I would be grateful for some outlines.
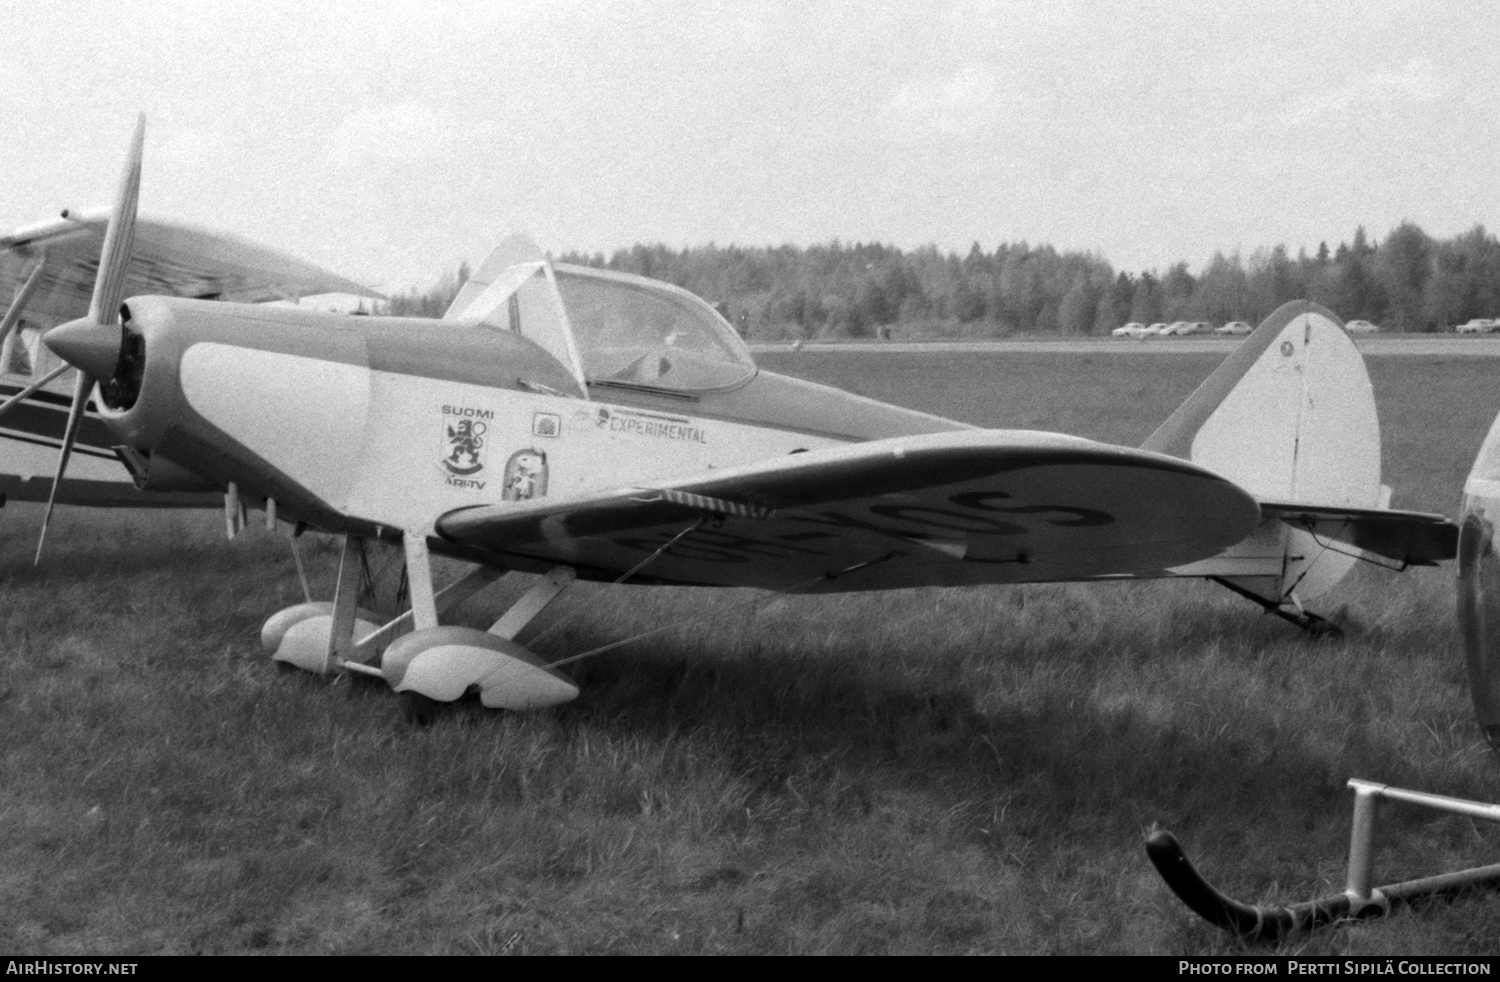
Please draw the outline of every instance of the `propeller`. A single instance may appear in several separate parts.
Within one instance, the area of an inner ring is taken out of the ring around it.
[[[114,350],[117,324],[121,337],[118,348],[125,348],[124,326],[120,324],[120,310],[133,244],[142,165],[145,115],[139,114],[128,157],[121,177],[106,231],[88,316],[54,327],[44,338],[49,348],[79,369],[54,479],[44,515],[35,561],[39,563],[56,499],[88,400],[104,364],[98,354],[102,344]]]

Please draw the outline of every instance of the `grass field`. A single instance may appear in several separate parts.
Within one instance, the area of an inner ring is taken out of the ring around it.
[[[1160,885],[1141,848],[1150,828],[1172,828],[1209,878],[1243,901],[1290,903],[1342,890],[1352,777],[1500,801],[1500,763],[1477,739],[1452,629],[1452,571],[1359,572],[1320,608],[1346,625],[1345,640],[1315,643],[1211,584],[1124,583],[790,598],[745,591],[580,587],[543,620],[579,612],[538,647],[555,658],[670,622],[670,631],[575,666],[583,697],[555,711],[512,717],[461,705],[426,730],[405,727],[383,685],[279,674],[258,650],[264,617],[301,597],[285,542],[261,532],[224,544],[219,515],[66,512],[55,523],[42,569],[29,566],[38,513],[12,506],[1,520],[0,679],[0,950],[30,953],[1236,953],[1494,953],[1500,950],[1500,897],[1487,893],[1291,939],[1279,948],[1242,946],[1196,919]],[[785,354],[762,355],[764,366],[985,425],[1048,428],[1135,445],[1214,367],[1214,356]],[[1500,401],[1493,359],[1372,358],[1395,506],[1453,513],[1467,468]],[[1381,813],[1379,883],[1496,861],[1500,830],[1394,806]],[[331,591],[332,552],[313,555],[323,593]],[[491,607],[461,612],[479,624]]]

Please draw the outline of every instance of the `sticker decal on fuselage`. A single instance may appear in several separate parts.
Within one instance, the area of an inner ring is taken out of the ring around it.
[[[489,483],[484,472],[489,421],[493,420],[493,411],[445,404],[442,408],[441,453],[438,464],[446,476],[445,483],[452,487],[473,491],[481,491]]]
[[[581,409],[575,415],[580,417],[579,422],[592,422],[598,429],[608,432],[668,441],[683,441],[707,444],[703,431],[688,418],[612,407],[599,407],[591,411]]]
[[[532,448],[517,450],[506,463],[503,493],[503,501],[522,501],[546,495],[548,477],[546,455],[543,451]]]

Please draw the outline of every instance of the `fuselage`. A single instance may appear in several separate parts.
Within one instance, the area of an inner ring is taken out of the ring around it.
[[[229,489],[252,507],[274,500],[277,516],[331,533],[390,539],[421,535],[433,550],[491,565],[541,571],[563,564],[585,578],[613,579],[669,545],[670,531],[577,538],[562,525],[542,525],[540,539],[502,540],[475,530],[457,532],[446,517],[481,506],[542,504],[555,511],[757,468],[790,475],[795,454],[826,462],[839,447],[877,441],[898,466],[907,448],[943,448],[896,484],[860,482],[860,465],[826,471],[829,483],[798,499],[825,503],[743,529],[702,530],[692,544],[653,561],[658,582],[843,590],[1169,574],[1171,566],[1209,556],[1247,534],[1259,517],[1254,501],[1234,485],[1179,459],[1035,431],[985,430],[757,369],[738,340],[695,339],[679,321],[655,335],[607,319],[614,307],[581,307],[581,346],[483,321],[371,318],[150,296],[129,299],[124,330],[80,321],[49,332],[47,344],[100,381],[101,414],[145,488],[177,492]],[[533,328],[543,319],[511,303],[508,323]],[[737,478],[724,490],[728,501],[752,491]],[[837,572],[882,563],[856,578]]]
[[[970,428],[963,424],[764,371],[721,389],[674,393],[621,382],[580,384],[566,366],[528,338],[481,323],[368,317],[149,296],[129,299],[130,330],[143,340],[145,363],[133,405],[101,411],[106,423],[135,454],[149,487],[152,475],[170,474],[163,490],[198,489],[183,473],[201,477],[201,488],[236,484],[242,499],[276,499],[279,514],[330,532],[421,529],[448,510],[469,505],[578,493],[664,479],[842,443]]]

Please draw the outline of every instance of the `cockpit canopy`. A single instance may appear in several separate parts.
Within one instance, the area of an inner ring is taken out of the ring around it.
[[[656,281],[586,268],[561,265],[554,267],[557,283],[589,383],[620,383],[686,390],[719,388],[741,382],[756,371],[755,363],[734,330],[704,301],[685,290]]]
[[[709,304],[684,289],[646,278],[585,267],[537,262],[508,267],[460,312],[450,311],[449,316],[475,317],[493,326],[516,331],[551,352],[587,384],[688,393],[733,387],[747,380],[756,372],[756,364],[736,332]]]

